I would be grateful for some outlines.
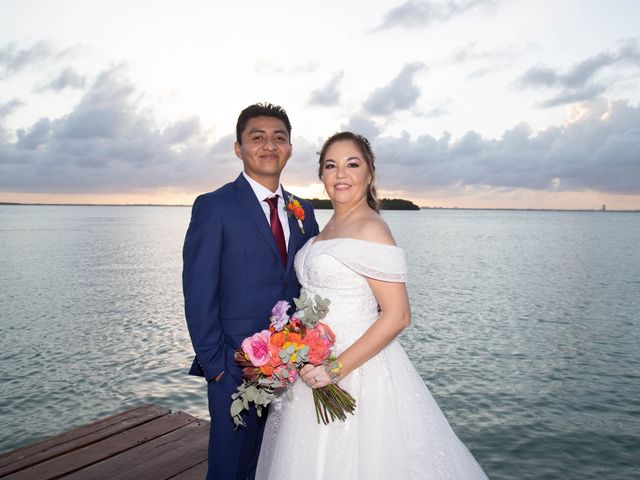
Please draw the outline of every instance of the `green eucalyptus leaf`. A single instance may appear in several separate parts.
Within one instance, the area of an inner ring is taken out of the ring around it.
[[[239,415],[244,409],[243,403],[241,399],[237,399],[232,402],[230,409],[230,412],[233,417],[235,417]]]

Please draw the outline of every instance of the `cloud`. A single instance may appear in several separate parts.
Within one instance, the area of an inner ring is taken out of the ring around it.
[[[340,92],[338,88],[339,84],[344,76],[344,70],[334,75],[330,81],[323,87],[315,90],[311,93],[309,103],[310,105],[329,106],[335,105],[339,102],[340,96]]]
[[[531,48],[531,45],[511,46],[495,46],[491,48],[482,49],[477,47],[477,42],[470,42],[455,49],[445,61],[445,64],[457,66],[469,66],[474,69],[467,74],[468,79],[476,79],[489,74],[494,74],[504,70],[512,66],[515,60],[521,57],[525,52]]]
[[[47,90],[60,91],[66,88],[84,88],[86,84],[86,77],[81,75],[71,67],[66,67],[54,78],[50,82],[39,89],[41,91]]]
[[[120,193],[137,192],[155,188],[166,188],[207,190],[237,175],[240,164],[233,154],[233,134],[228,135],[213,143],[203,135],[199,118],[189,118],[180,120],[163,128],[157,127],[151,114],[140,105],[141,96],[130,80],[126,66],[119,65],[102,72],[69,114],[55,119],[41,118],[30,127],[15,131],[16,140],[0,139],[0,189],[6,191],[56,193]]]
[[[47,59],[53,54],[53,50],[47,42],[42,41],[36,43],[29,47],[21,49],[17,48],[15,42],[11,42],[0,49],[0,79],[10,74],[22,70],[30,65],[40,62]]]
[[[15,42],[10,42],[0,49],[0,79],[5,78],[34,66],[51,61],[58,61],[70,55],[75,49],[71,48],[63,50],[56,50],[49,42],[41,41],[25,48],[19,48]]]
[[[399,137],[378,137],[372,140],[379,162],[380,177],[384,188],[419,195],[426,190],[458,186],[487,186],[497,188],[524,188],[536,190],[578,191],[593,190],[617,194],[640,194],[640,106],[631,106],[624,102],[605,103],[600,101],[583,104],[580,116],[570,123],[560,126],[553,126],[534,134],[527,124],[521,123],[508,130],[498,139],[488,139],[471,130],[461,138],[454,141],[447,132],[437,138],[427,134],[411,140],[406,134]]]
[[[83,194],[132,193],[160,188],[187,191],[204,191],[214,188],[235,177],[242,167],[233,153],[233,131],[214,142],[206,136],[199,117],[181,119],[164,127],[158,126],[149,111],[143,108],[142,97],[129,78],[127,67],[120,64],[100,73],[70,112],[58,118],[41,118],[28,127],[0,136],[0,190],[14,192]],[[367,136],[375,149],[381,189],[421,198],[428,191],[465,188],[513,190],[523,188],[546,192],[577,192],[591,190],[616,194],[640,194],[640,105],[600,101],[582,102],[567,122],[535,133],[526,123],[520,123],[507,130],[498,138],[487,138],[473,130],[456,139],[447,131],[438,136],[427,134],[411,138],[408,133],[388,137],[373,116],[363,111],[351,115],[341,127]],[[316,182],[318,143],[297,136],[294,140],[294,157],[286,169],[287,182],[301,185]],[[0,111],[10,112],[21,105],[20,100],[14,99],[0,106]]]
[[[371,140],[378,137],[382,131],[380,127],[367,115],[360,113],[358,113],[351,116],[346,124],[341,124],[341,130],[350,131],[364,136],[368,139]]]
[[[390,10],[386,13],[380,26],[376,30],[383,30],[397,27],[410,29],[426,27],[433,23],[440,23],[445,22],[472,10],[494,10],[501,2],[497,0],[470,0],[462,2],[451,1],[445,2],[425,1],[409,0],[401,5]]]
[[[0,123],[3,118],[11,114],[18,108],[26,104],[23,101],[17,98],[14,98],[4,103],[0,103]]]
[[[451,55],[448,63],[453,64],[459,64],[482,61],[510,61],[522,54],[525,48],[521,47],[495,47],[487,49],[479,49],[476,42],[470,42],[457,48]]]
[[[16,132],[18,139],[16,146],[19,149],[35,150],[41,145],[45,145],[51,137],[52,132],[50,119],[46,118],[41,118],[30,128],[28,130],[20,129]]]
[[[587,100],[593,99],[606,91],[611,85],[603,82],[598,78],[602,71],[608,68],[627,66],[634,68],[640,67],[640,50],[637,39],[626,40],[615,52],[601,52],[591,57],[585,59],[575,64],[565,72],[543,65],[532,66],[523,73],[516,83],[517,87],[524,88],[540,89],[542,88],[559,90],[557,94],[539,104],[544,107],[552,107]]]
[[[365,101],[363,106],[366,112],[375,115],[387,115],[398,111],[411,109],[421,95],[420,89],[414,83],[414,76],[426,67],[421,63],[411,63],[405,65],[397,77],[392,80],[389,85],[374,90]]]
[[[194,115],[192,117],[179,121],[165,128],[162,134],[162,138],[168,143],[172,145],[188,143],[187,142],[191,139],[198,136],[202,131],[202,127],[200,119]]]
[[[590,100],[597,97],[606,91],[606,87],[603,85],[589,85],[579,89],[570,89],[564,90],[552,97],[540,103],[540,106],[545,107],[552,107]]]

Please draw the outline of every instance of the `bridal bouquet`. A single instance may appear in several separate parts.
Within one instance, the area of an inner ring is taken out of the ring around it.
[[[255,404],[258,416],[261,416],[263,408],[273,401],[276,394],[287,389],[298,377],[298,372],[305,364],[324,365],[329,369],[335,368],[337,362],[331,351],[336,338],[329,326],[319,321],[327,315],[330,301],[317,296],[311,301],[304,290],[300,297],[294,299],[296,310],[292,316],[287,315],[291,305],[286,301],[278,301],[272,309],[269,328],[246,338],[235,353],[235,361],[242,367],[243,382],[232,396],[232,402],[230,412],[236,427],[246,426],[240,414],[249,408],[251,403]],[[346,413],[353,413],[355,406],[355,399],[347,392],[334,383],[312,390],[318,423],[322,421],[325,425],[336,419],[346,420]]]

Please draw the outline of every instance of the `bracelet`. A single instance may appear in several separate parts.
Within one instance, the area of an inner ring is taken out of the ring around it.
[[[343,368],[343,365],[337,360],[335,360],[329,364],[328,373],[330,374],[332,383],[337,383],[340,374]]]

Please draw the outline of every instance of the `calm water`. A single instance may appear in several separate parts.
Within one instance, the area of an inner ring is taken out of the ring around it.
[[[611,213],[452,211],[385,212],[384,215],[409,260],[413,324],[400,339],[451,423],[492,479],[636,479],[640,471],[640,213]],[[143,402],[152,402],[207,418],[206,393],[201,380],[185,375],[193,355],[183,318],[180,278],[182,241],[191,210],[181,207],[71,207],[1,206],[0,217],[0,452],[39,439]],[[329,218],[327,211],[318,213],[321,224]]]

